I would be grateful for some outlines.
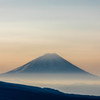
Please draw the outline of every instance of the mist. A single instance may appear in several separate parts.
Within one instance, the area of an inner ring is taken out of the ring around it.
[[[83,75],[77,78],[76,76],[80,76],[77,74],[78,75],[73,74],[71,77],[69,74],[11,74],[9,75],[1,75],[0,78],[1,81],[9,82],[14,83],[28,85],[32,86],[45,87],[53,88],[61,91],[67,93],[76,94],[89,95],[93,95],[100,96],[99,92],[100,90],[100,79],[98,78],[87,78],[84,76]]]

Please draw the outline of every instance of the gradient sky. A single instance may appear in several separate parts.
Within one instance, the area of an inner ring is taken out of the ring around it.
[[[90,72],[94,74],[100,75],[100,0],[0,0],[0,73],[2,73],[20,66],[33,59],[42,55],[46,53],[56,53],[63,57],[74,64],[85,70]]]

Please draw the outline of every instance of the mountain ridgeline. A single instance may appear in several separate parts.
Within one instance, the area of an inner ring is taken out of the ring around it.
[[[47,88],[43,88],[31,86],[16,84],[1,82],[0,80],[0,100],[100,100],[100,96],[96,96],[80,95],[70,94],[64,93],[54,89]]]
[[[30,62],[20,67],[18,67],[18,68],[8,72],[9,73],[64,73],[69,74],[78,73],[85,74],[89,74],[89,73],[77,67],[64,59],[58,55],[53,53],[54,54],[46,54],[40,57],[35,59],[36,60],[33,60]]]
[[[39,74],[37,73],[42,74],[40,73],[45,74],[71,74],[69,75],[76,74],[84,75],[87,76],[85,75],[90,76],[96,76],[94,75],[93,75],[85,71],[74,65],[58,55],[54,53],[49,53],[47,54],[46,54],[35,59],[22,66],[8,72],[5,74],[36,74],[34,73]]]

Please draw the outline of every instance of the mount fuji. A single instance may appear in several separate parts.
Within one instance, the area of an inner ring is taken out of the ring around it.
[[[5,74],[33,74],[37,73],[41,74],[39,73],[45,74],[49,74],[47,73],[52,74],[79,74],[84,75],[82,74],[90,76],[96,76],[94,75],[93,75],[85,71],[74,65],[68,61],[58,55],[54,53],[49,53],[47,54],[46,54],[37,58],[34,60],[33,60],[22,66],[8,72]]]

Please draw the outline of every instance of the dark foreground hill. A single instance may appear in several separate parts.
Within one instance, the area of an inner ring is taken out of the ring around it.
[[[67,94],[63,93],[53,89],[45,88],[34,87],[30,86],[15,84],[10,83],[0,82],[0,100],[100,100],[100,97],[92,96],[79,95]]]

